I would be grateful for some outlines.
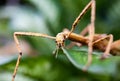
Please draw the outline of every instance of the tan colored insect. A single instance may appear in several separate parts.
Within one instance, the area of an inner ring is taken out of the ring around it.
[[[96,48],[102,51],[104,51],[103,56],[102,54],[101,58],[105,58],[109,56],[110,53],[114,55],[116,54],[120,54],[120,46],[117,44],[120,44],[120,40],[113,42],[113,36],[112,34],[108,35],[104,34],[94,34],[95,16],[95,0],[91,0],[88,4],[82,11],[79,15],[74,22],[72,26],[72,29],[70,31],[66,29],[65,28],[63,32],[57,34],[56,37],[54,37],[44,34],[39,33],[27,32],[15,32],[14,34],[14,38],[17,48],[19,52],[18,61],[17,59],[16,67],[15,67],[12,79],[12,81],[14,81],[18,68],[20,62],[21,56],[22,58],[22,53],[19,42],[17,36],[23,35],[26,36],[35,36],[48,38],[52,39],[56,41],[56,47],[55,54],[57,53],[58,49],[66,47],[65,46],[64,44],[65,40],[71,40],[73,42],[77,42],[77,43],[72,43],[68,46],[71,46],[73,44],[73,45],[78,43],[83,45],[85,44],[88,45],[88,60],[84,68],[82,69],[86,70],[88,70],[86,69],[90,66],[92,59],[92,54],[93,48]],[[76,26],[82,17],[90,7],[91,9],[91,21],[89,25],[79,34],[73,33],[74,30]],[[84,36],[88,33],[90,35],[86,36]]]

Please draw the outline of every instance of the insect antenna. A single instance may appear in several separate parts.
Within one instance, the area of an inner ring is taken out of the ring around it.
[[[57,59],[59,49],[57,46],[53,52],[53,54]]]

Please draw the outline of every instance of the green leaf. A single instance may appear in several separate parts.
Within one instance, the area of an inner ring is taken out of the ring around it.
[[[19,66],[17,74],[15,80],[20,81],[70,81],[69,78],[78,78],[79,80],[79,76],[77,75],[73,75],[73,73],[79,73],[75,70],[76,69],[69,64],[70,63],[66,63],[62,61],[61,62],[59,58],[57,59],[56,59],[52,56],[41,55],[40,57],[36,56],[38,57],[26,57],[22,58]],[[12,74],[14,70],[16,62],[16,60],[14,60],[10,62],[2,65],[0,65],[0,75],[1,77],[0,78],[2,78],[2,81],[9,81],[4,77],[1,76],[9,76],[7,79],[9,78],[10,79],[12,78]],[[63,74],[64,71],[64,76]],[[77,79],[76,81],[78,81]],[[73,70],[75,71],[72,71]],[[22,80],[23,79],[25,80]],[[32,80],[29,80],[30,79]]]
[[[116,70],[118,62],[120,61],[120,57],[116,56],[112,56],[109,58],[102,60],[101,61],[100,57],[102,53],[100,52],[101,53],[97,52],[93,52],[92,59],[92,63],[88,69],[87,71],[92,73],[103,74],[114,74],[115,73],[117,69]],[[72,63],[74,66],[80,69],[84,69],[83,68],[87,62],[88,56],[87,50],[85,49],[86,50],[82,49],[64,49],[63,47],[63,51],[64,53]]]
[[[3,81],[11,81],[12,77],[11,73],[9,72],[3,71],[5,72],[1,72],[0,75],[0,80]],[[16,78],[18,78],[14,80],[16,81],[38,81],[30,77],[19,74],[17,74]]]

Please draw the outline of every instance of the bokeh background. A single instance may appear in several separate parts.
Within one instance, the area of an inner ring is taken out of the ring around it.
[[[65,28],[71,29],[71,26],[73,22],[82,10],[89,2],[91,0],[0,0],[0,81],[11,81],[12,75],[16,62],[18,54],[18,52],[16,48],[13,36],[13,33],[17,31],[26,32],[36,32],[48,34],[52,36],[56,36],[56,34],[60,32]],[[92,80],[101,81],[119,81],[120,79],[120,74],[116,74],[113,78],[113,76],[94,74],[90,73],[85,73],[80,70],[79,70],[70,63],[66,57],[62,55],[56,59],[53,57],[52,52],[56,47],[54,41],[50,39],[39,37],[23,36],[19,36],[21,46],[23,53],[23,57],[21,61],[19,69],[16,77],[16,81],[94,81]],[[114,36],[114,40],[116,40],[120,38],[120,0],[96,0],[96,16],[95,27],[96,33],[102,33],[113,34]],[[74,32],[79,33],[85,27],[90,23],[90,9],[82,19]]]

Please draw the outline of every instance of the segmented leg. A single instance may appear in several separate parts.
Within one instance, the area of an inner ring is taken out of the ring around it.
[[[95,3],[96,5],[95,0],[91,0],[91,5],[92,3],[91,8],[91,26],[89,26],[89,37],[88,50],[88,60],[84,68],[83,69],[83,70],[87,70],[90,65],[92,61],[92,57],[93,47],[92,43],[93,43],[94,34],[95,30],[94,32],[95,28],[94,30],[95,26],[94,28],[95,22]]]
[[[70,32],[68,36],[73,32],[76,26],[80,20],[87,11],[91,6],[93,2],[93,0],[91,0],[88,4],[82,11],[73,23],[72,26],[72,30],[71,28]]]
[[[94,35],[94,32],[95,28],[94,30],[95,26],[94,28],[95,22],[94,24],[95,20],[95,11],[96,5],[95,0],[91,0],[88,4],[82,11],[79,15],[74,22],[72,26],[72,30],[71,28],[69,35],[68,33],[68,38],[69,36],[74,30],[76,26],[82,17],[87,11],[90,7],[91,9],[91,22],[88,28],[89,37],[88,50],[88,60],[84,68],[82,69],[85,70],[90,66],[90,65],[92,61],[92,54],[93,48],[92,44]]]
[[[20,61],[20,60],[22,56],[22,51],[20,47],[20,44],[17,37],[18,36],[22,35],[27,36],[36,36],[48,38],[53,39],[57,39],[55,37],[49,36],[45,34],[36,33],[28,32],[15,32],[14,35],[14,39],[18,50],[19,54],[16,65],[14,71],[12,79],[12,81],[14,81],[18,68]]]
[[[104,53],[101,57],[101,59],[103,59],[107,57],[110,53],[111,46],[113,42],[113,35],[110,34],[110,35],[104,37],[95,41],[94,43],[93,41],[93,45],[107,38],[109,38],[109,41]]]

